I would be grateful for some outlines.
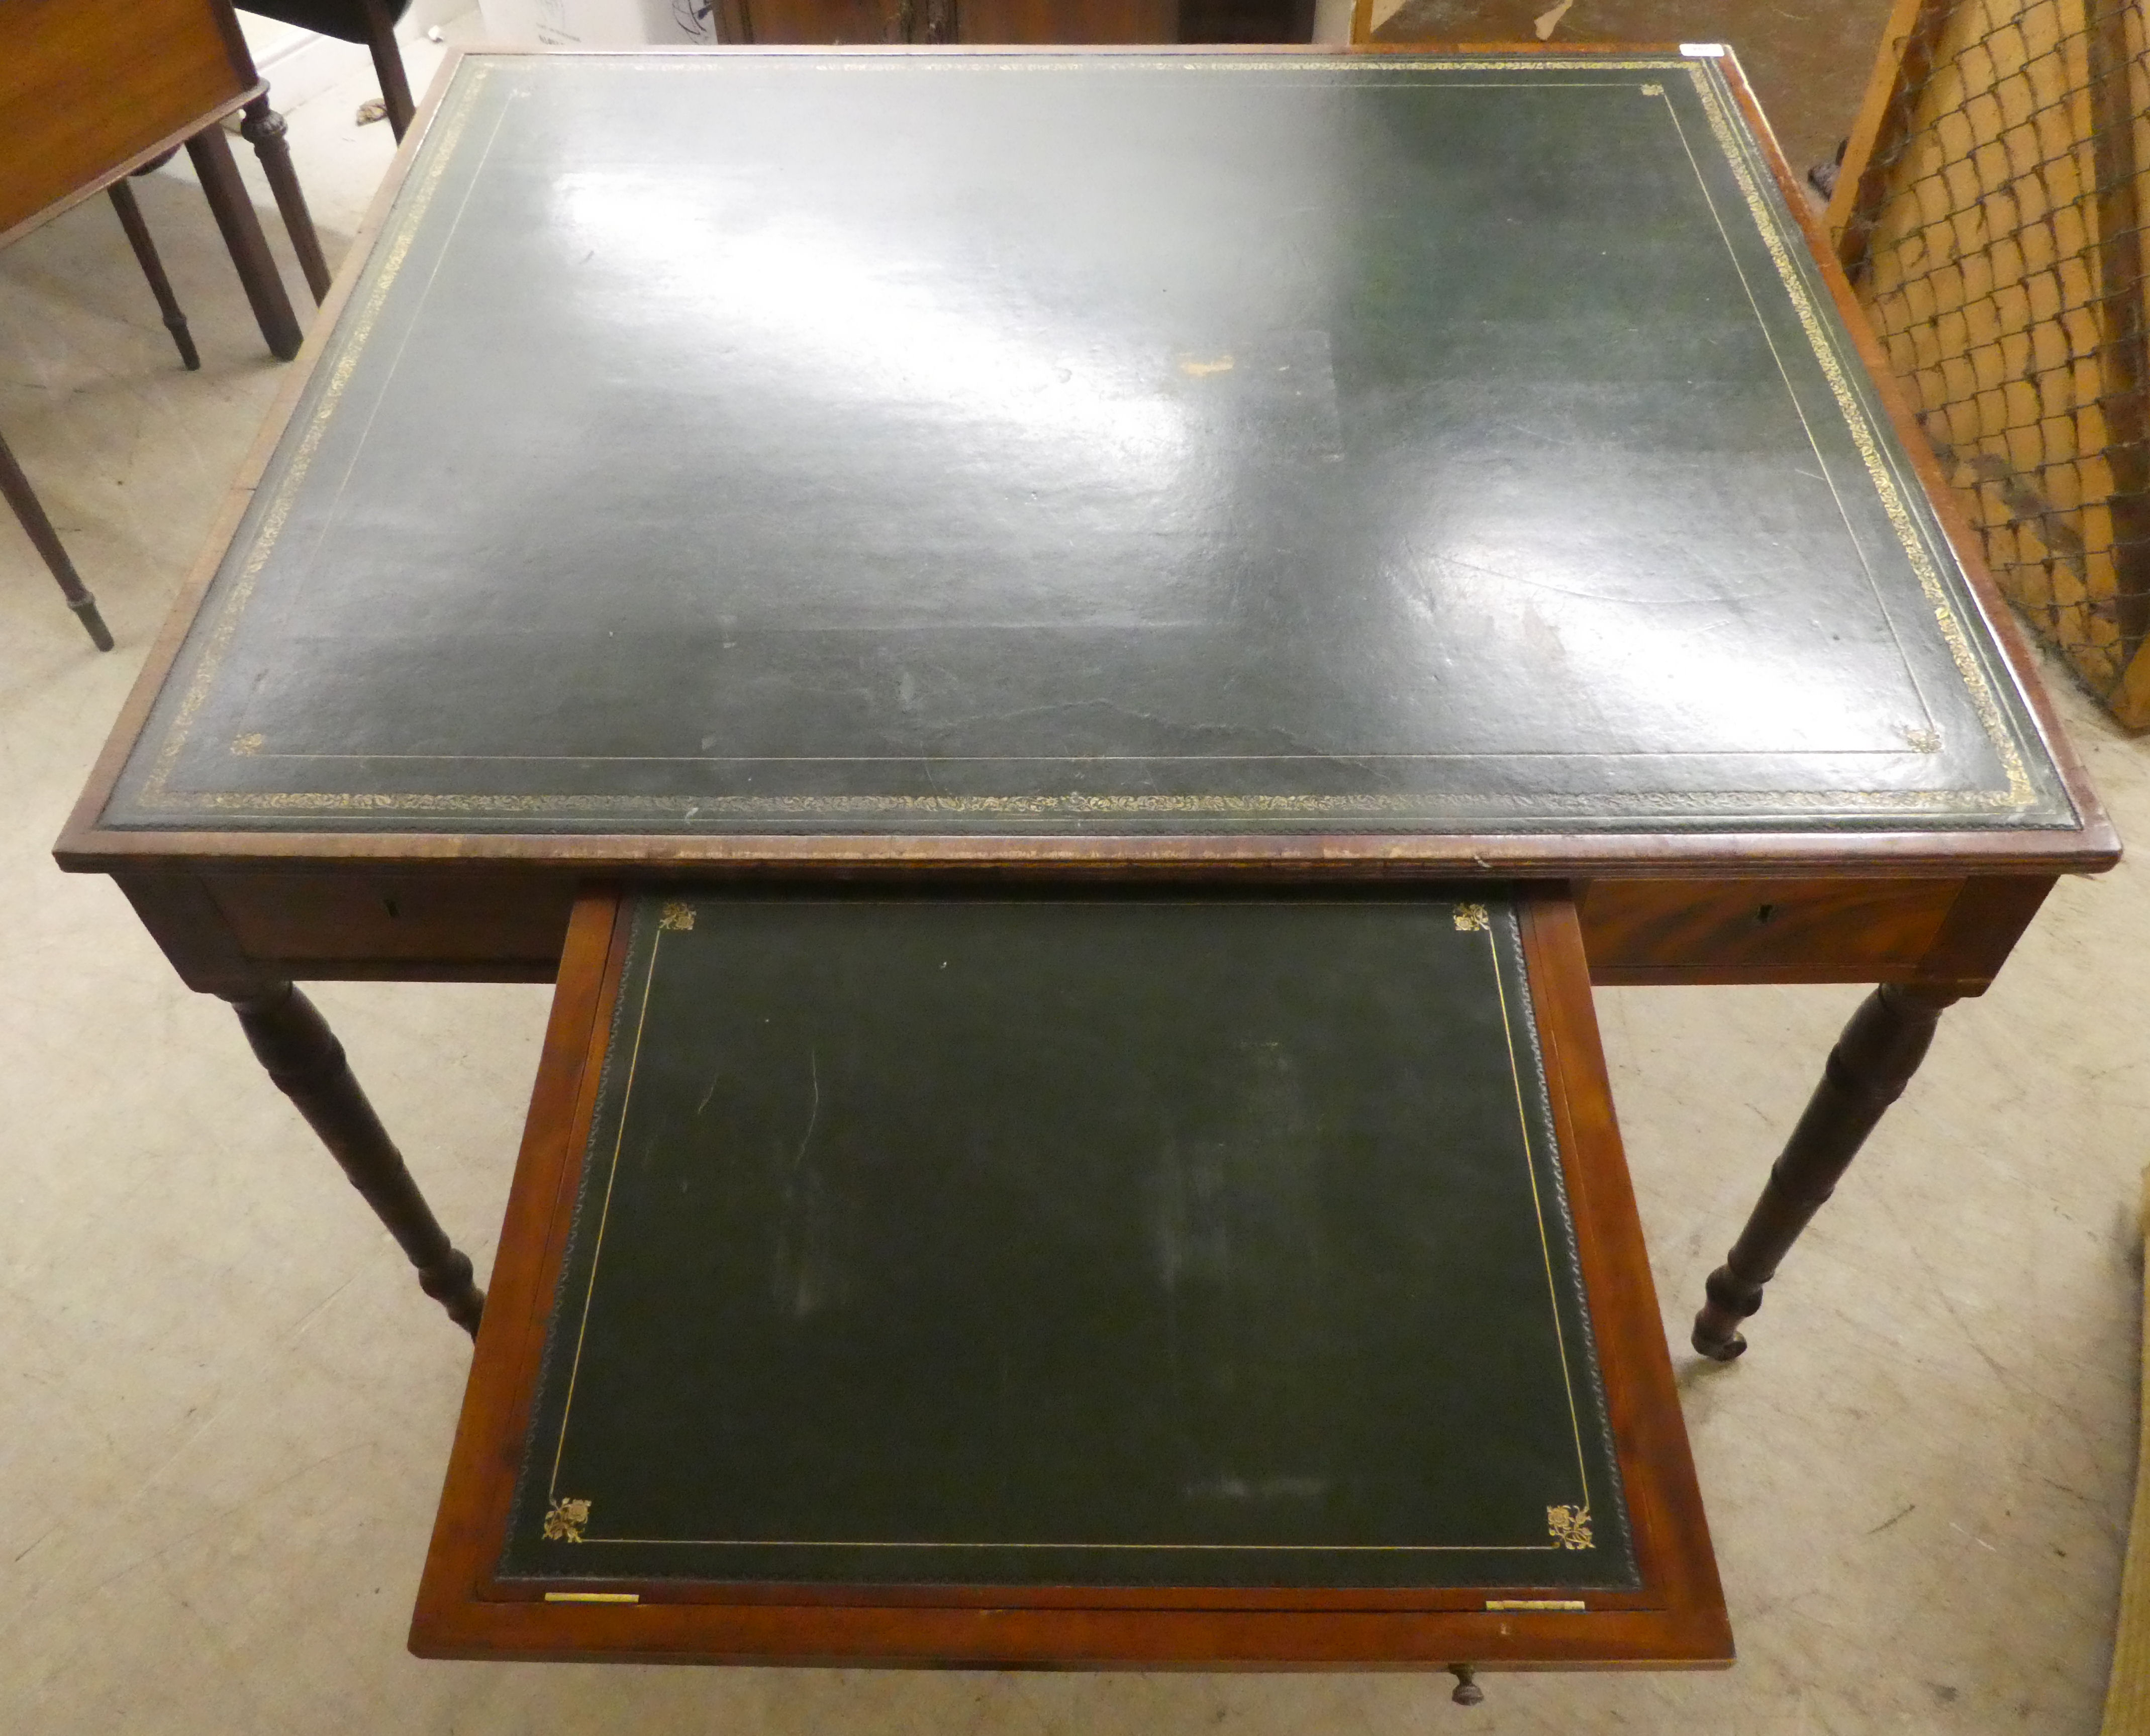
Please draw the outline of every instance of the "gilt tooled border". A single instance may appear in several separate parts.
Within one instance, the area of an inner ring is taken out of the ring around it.
[[[638,1032],[654,976],[657,951],[661,939],[660,896],[637,896],[625,961],[612,1012],[596,1092],[597,1112],[578,1158],[582,1166],[554,1295],[548,1299],[545,1335],[536,1367],[542,1372],[519,1459],[507,1532],[508,1547],[522,1531],[522,1519],[535,1489],[553,1498],[560,1456],[556,1449],[549,1471],[541,1467],[543,1441],[538,1421],[550,1411],[552,1394],[560,1379],[555,1359],[568,1319],[558,1301],[566,1293],[587,1238],[591,1234],[592,1168],[608,1123],[623,1135],[628,1106],[623,1092],[615,1103],[614,1080],[623,1047],[632,1056],[633,1044],[623,1045],[629,1006],[633,1004]],[[587,1320],[587,1308],[574,1320],[579,1335]]]
[[[558,1577],[558,1570],[511,1569],[509,1558],[530,1542],[527,1522],[556,1503],[583,1335],[594,1292],[606,1215],[628,1118],[635,1060],[666,931],[661,915],[669,895],[647,892],[638,896],[599,1082],[598,1108],[585,1145],[574,1214],[547,1326],[539,1385],[519,1456],[516,1491],[496,1572],[519,1578]],[[1600,1589],[1632,1588],[1638,1581],[1629,1519],[1587,1303],[1579,1307],[1581,1346],[1567,1345],[1561,1296],[1551,1271],[1556,1219],[1562,1264],[1579,1299],[1584,1295],[1570,1202],[1561,1177],[1562,1157],[1552,1113],[1515,901],[1491,900],[1497,921],[1485,931],[1517,1099],[1519,1127],[1557,1334],[1585,1512],[1592,1511],[1591,1464],[1575,1400],[1576,1357],[1581,1354],[1599,1466],[1609,1478],[1622,1538],[1618,1580]],[[1199,1542],[1127,1544],[1066,1542],[978,1544],[918,1540],[657,1538],[599,1536],[574,1537],[576,1553],[606,1545],[644,1548],[886,1548],[901,1550],[1125,1552],[1364,1555],[1527,1555],[1561,1550],[1561,1542],[1421,1545],[1224,1545]],[[555,1420],[552,1395],[562,1388],[554,1355],[564,1345],[570,1287],[580,1289],[582,1307],[574,1310],[575,1349]],[[1516,1032],[1520,1020],[1532,1076],[1531,1102],[1527,1108]],[[609,1134],[611,1153],[601,1194],[593,1165]],[[1520,993],[1517,1005],[1509,1004],[1504,961],[1511,965]],[[1552,1210],[1539,1193],[1541,1172],[1551,1178]],[[615,1071],[623,1049],[628,1059],[613,1103]],[[633,1040],[624,1042],[633,1007]],[[585,1269],[581,1249],[593,1237]],[[600,1199],[594,1228],[588,1214]]]
[[[1607,58],[1572,62],[1450,56],[1339,59],[1199,55],[1113,58],[1116,69],[1365,74],[1381,72],[1519,71],[1550,85],[1563,73],[1684,71],[1932,614],[1950,658],[2006,780],[2003,790],[1641,791],[1572,797],[1469,793],[1220,795],[850,795],[729,796],[317,791],[172,790],[170,780],[312,462],[494,68],[482,55],[464,63],[442,119],[425,142],[426,169],[401,214],[360,311],[341,338],[327,383],[255,530],[253,544],[217,614],[134,805],[148,813],[258,820],[453,815],[470,820],[558,819],[572,825],[611,818],[647,824],[885,819],[968,814],[1011,820],[1196,815],[1248,821],[1456,825],[1476,817],[1602,817],[1627,821],[1737,818],[1765,826],[1772,811],[1856,820],[1872,815],[1939,825],[1975,813],[2025,812],[2039,800],[2021,750],[1899,481],[1783,235],[1779,217],[1764,193],[1716,62],[1682,57]],[[1095,63],[1073,55],[1029,58],[840,56],[807,63],[825,72],[1076,71]],[[676,73],[697,68],[693,58],[655,57],[645,64]]]
[[[2017,745],[1946,587],[1930,546],[1906,503],[1894,467],[1886,462],[1875,428],[1845,371],[1838,346],[1825,327],[1755,175],[1749,142],[1734,120],[1722,75],[1713,63],[1693,63],[1688,68],[1701,106],[1866,468],[1866,472],[1932,612],[1939,631],[2006,778],[2006,790],[1975,792],[1967,798],[1986,806],[2023,808],[2035,800],[2035,791]]]
[[[1519,1022],[1526,1036],[1533,1088],[1533,1107],[1546,1142],[1547,1160],[1542,1167],[1549,1178],[1556,1209],[1551,1214],[1558,1228],[1557,1242],[1579,1328],[1581,1362],[1595,1440],[1618,1523],[1621,1563],[1629,1585],[1640,1584],[1631,1519],[1603,1380],[1602,1365],[1588,1305],[1589,1291],[1582,1273],[1573,1210],[1564,1174],[1567,1153],[1558,1138],[1530,976],[1520,934],[1520,915],[1514,900],[1501,905],[1501,927],[1517,986],[1519,1006],[1510,1027]]]
[[[403,213],[388,250],[376,267],[369,294],[339,343],[326,383],[313,405],[303,436],[278,477],[274,494],[255,527],[254,542],[228,596],[223,599],[182,701],[142,789],[143,805],[198,811],[215,805],[210,800],[169,797],[167,785],[194,719],[213,689],[215,677],[290,511],[297,490],[310,466],[416,236],[421,221],[432,202],[492,69],[482,60],[458,82],[451,108],[424,142],[431,158]]]

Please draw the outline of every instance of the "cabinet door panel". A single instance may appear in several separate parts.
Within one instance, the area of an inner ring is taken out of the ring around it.
[[[967,43],[1025,45],[1168,43],[1178,40],[1178,0],[954,0],[957,18],[956,40]]]
[[[897,0],[737,0],[742,39],[757,44],[870,44],[904,41],[904,13],[909,10]]]

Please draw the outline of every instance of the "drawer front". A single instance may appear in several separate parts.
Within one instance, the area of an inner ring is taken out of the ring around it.
[[[1872,981],[1913,971],[1930,946],[1964,883],[1957,879],[1854,882],[1840,880],[1602,880],[1589,884],[1580,901],[1581,920],[1593,982],[1606,985],[1672,982]]]
[[[1679,982],[1869,981],[1910,972],[1930,948],[1963,882],[1956,879],[1894,881],[1602,880],[1585,888],[1578,907],[1593,982],[1606,985]],[[308,977],[457,976],[550,980],[561,952],[575,890],[572,876],[386,870],[370,875],[344,871],[334,875],[235,871],[204,877],[219,908],[246,956]]]
[[[236,871],[204,877],[242,951],[257,962],[282,966],[292,976],[315,977],[467,977],[482,980],[553,980],[564,940],[576,886],[572,876],[383,871],[371,875],[345,869],[332,876]]]

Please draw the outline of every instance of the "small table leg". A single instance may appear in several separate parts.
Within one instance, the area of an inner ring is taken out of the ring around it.
[[[254,149],[271,188],[295,255],[316,305],[325,298],[332,281],[310,214],[292,165],[284,118],[270,107],[266,93],[245,105],[240,134]]]
[[[285,361],[295,357],[303,336],[277,267],[219,124],[213,124],[186,141],[186,147],[264,337],[272,353]]]
[[[450,1243],[348,1066],[341,1044],[310,1001],[288,980],[246,995],[228,995],[252,1047],[275,1083],[289,1096],[416,1268],[421,1289],[475,1337],[485,1299],[473,1282],[472,1261]]]
[[[361,0],[366,19],[366,38],[382,93],[385,113],[396,141],[403,140],[416,112],[406,76],[385,0]]]
[[[0,496],[13,510],[98,650],[111,651],[114,639],[98,608],[94,598],[78,576],[24,474],[3,441],[0,439]]]
[[[1782,1259],[1824,1203],[1890,1104],[1900,1095],[1928,1050],[1940,1013],[1960,997],[1953,992],[1885,983],[1858,1007],[1828,1058],[1824,1075],[1771,1173],[1749,1219],[1722,1266],[1706,1280],[1707,1301],[1696,1317],[1691,1341],[1697,1352],[1718,1361],[1730,1361],[1747,1348],[1738,1325],[1759,1308],[1764,1285],[1773,1278]]]
[[[109,195],[159,308],[161,315],[186,370],[198,371],[202,365],[184,315],[177,300],[129,182],[124,179],[109,188]]]

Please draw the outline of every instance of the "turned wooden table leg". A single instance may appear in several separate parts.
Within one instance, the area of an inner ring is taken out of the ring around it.
[[[422,1290],[441,1303],[453,1320],[475,1337],[484,1304],[483,1293],[474,1285],[471,1259],[452,1245],[346,1063],[341,1046],[310,1001],[290,982],[281,982],[248,995],[227,995],[255,1053],[276,1084],[289,1096],[416,1266]]]
[[[291,163],[284,118],[270,108],[265,93],[245,105],[240,134],[253,147],[271,189],[294,250],[315,301],[319,304],[329,291],[331,278],[312,219]]]
[[[1764,1192],[1726,1260],[1706,1281],[1706,1303],[1696,1317],[1691,1341],[1698,1353],[1727,1362],[1747,1348],[1738,1325],[1759,1308],[1764,1285],[1774,1277],[1779,1262],[1820,1207],[1890,1105],[1900,1095],[1928,1050],[1940,1013],[1960,997],[1956,992],[1885,983],[1859,1007],[1829,1057],[1823,1077],[1773,1169]]]
[[[303,336],[282,280],[219,124],[209,126],[186,141],[186,148],[270,351],[283,361],[295,358]]]
[[[178,302],[129,184],[124,179],[109,188],[109,195],[186,370],[199,371],[201,363],[184,313]]]
[[[12,508],[98,651],[112,650],[114,639],[98,608],[93,596],[82,581],[23,473],[3,441],[0,439],[0,497]]]

